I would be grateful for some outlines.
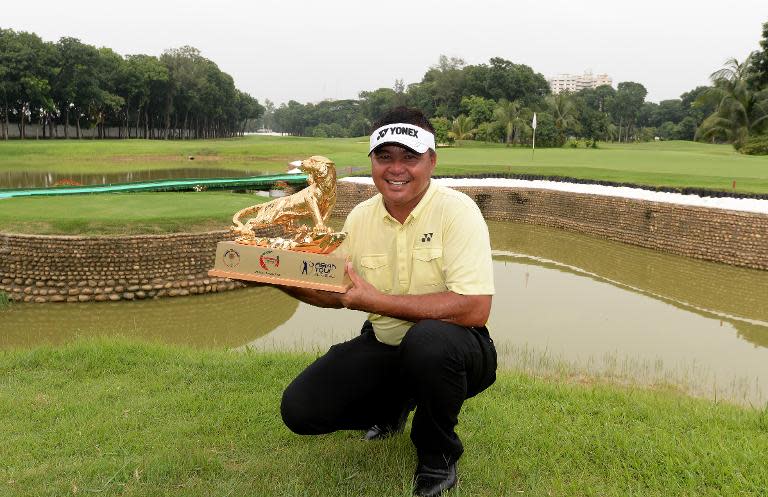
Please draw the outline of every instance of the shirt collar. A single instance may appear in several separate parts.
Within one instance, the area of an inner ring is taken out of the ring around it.
[[[430,183],[424,195],[416,206],[411,212],[403,224],[407,224],[411,219],[417,219],[426,207],[425,207],[434,195],[438,187],[434,180],[430,179]],[[383,197],[379,192],[377,205],[378,211],[378,216],[388,219],[399,224],[399,222],[390,215],[385,206],[383,201]]]

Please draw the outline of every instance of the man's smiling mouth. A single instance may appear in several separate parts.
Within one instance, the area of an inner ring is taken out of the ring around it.
[[[402,180],[398,181],[390,180],[386,180],[387,183],[396,186],[401,186],[407,184],[409,181]]]

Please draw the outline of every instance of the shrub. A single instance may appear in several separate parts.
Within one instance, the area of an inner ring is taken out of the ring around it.
[[[6,293],[2,291],[0,291],[0,310],[9,307],[11,302],[10,299]]]
[[[311,136],[317,138],[328,138],[327,126],[324,124],[320,124],[312,128]]]
[[[437,144],[448,144],[452,142],[452,140],[448,134],[451,129],[451,122],[447,118],[441,117],[437,117],[430,119],[430,121],[436,132],[435,137]]]
[[[748,155],[768,155],[768,135],[760,135],[758,136],[752,137],[746,140],[742,146],[737,148],[740,153]]]
[[[592,146],[591,142],[588,140],[571,137],[566,140],[565,146],[571,148],[587,148]]]
[[[476,139],[487,142],[503,142],[505,137],[505,131],[504,126],[497,122],[482,122],[477,128],[475,135]]]

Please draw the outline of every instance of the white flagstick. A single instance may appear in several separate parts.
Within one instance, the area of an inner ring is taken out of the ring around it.
[[[533,115],[532,125],[533,131],[532,152],[532,160],[533,162],[535,151],[535,139],[537,124],[537,117],[535,111]]]

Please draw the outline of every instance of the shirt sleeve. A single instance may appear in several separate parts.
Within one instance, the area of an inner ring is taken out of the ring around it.
[[[459,209],[453,209],[451,219],[447,219],[443,236],[443,264],[446,286],[452,292],[464,295],[491,295],[495,294],[490,239],[487,225],[478,207],[470,200],[466,205]]]

